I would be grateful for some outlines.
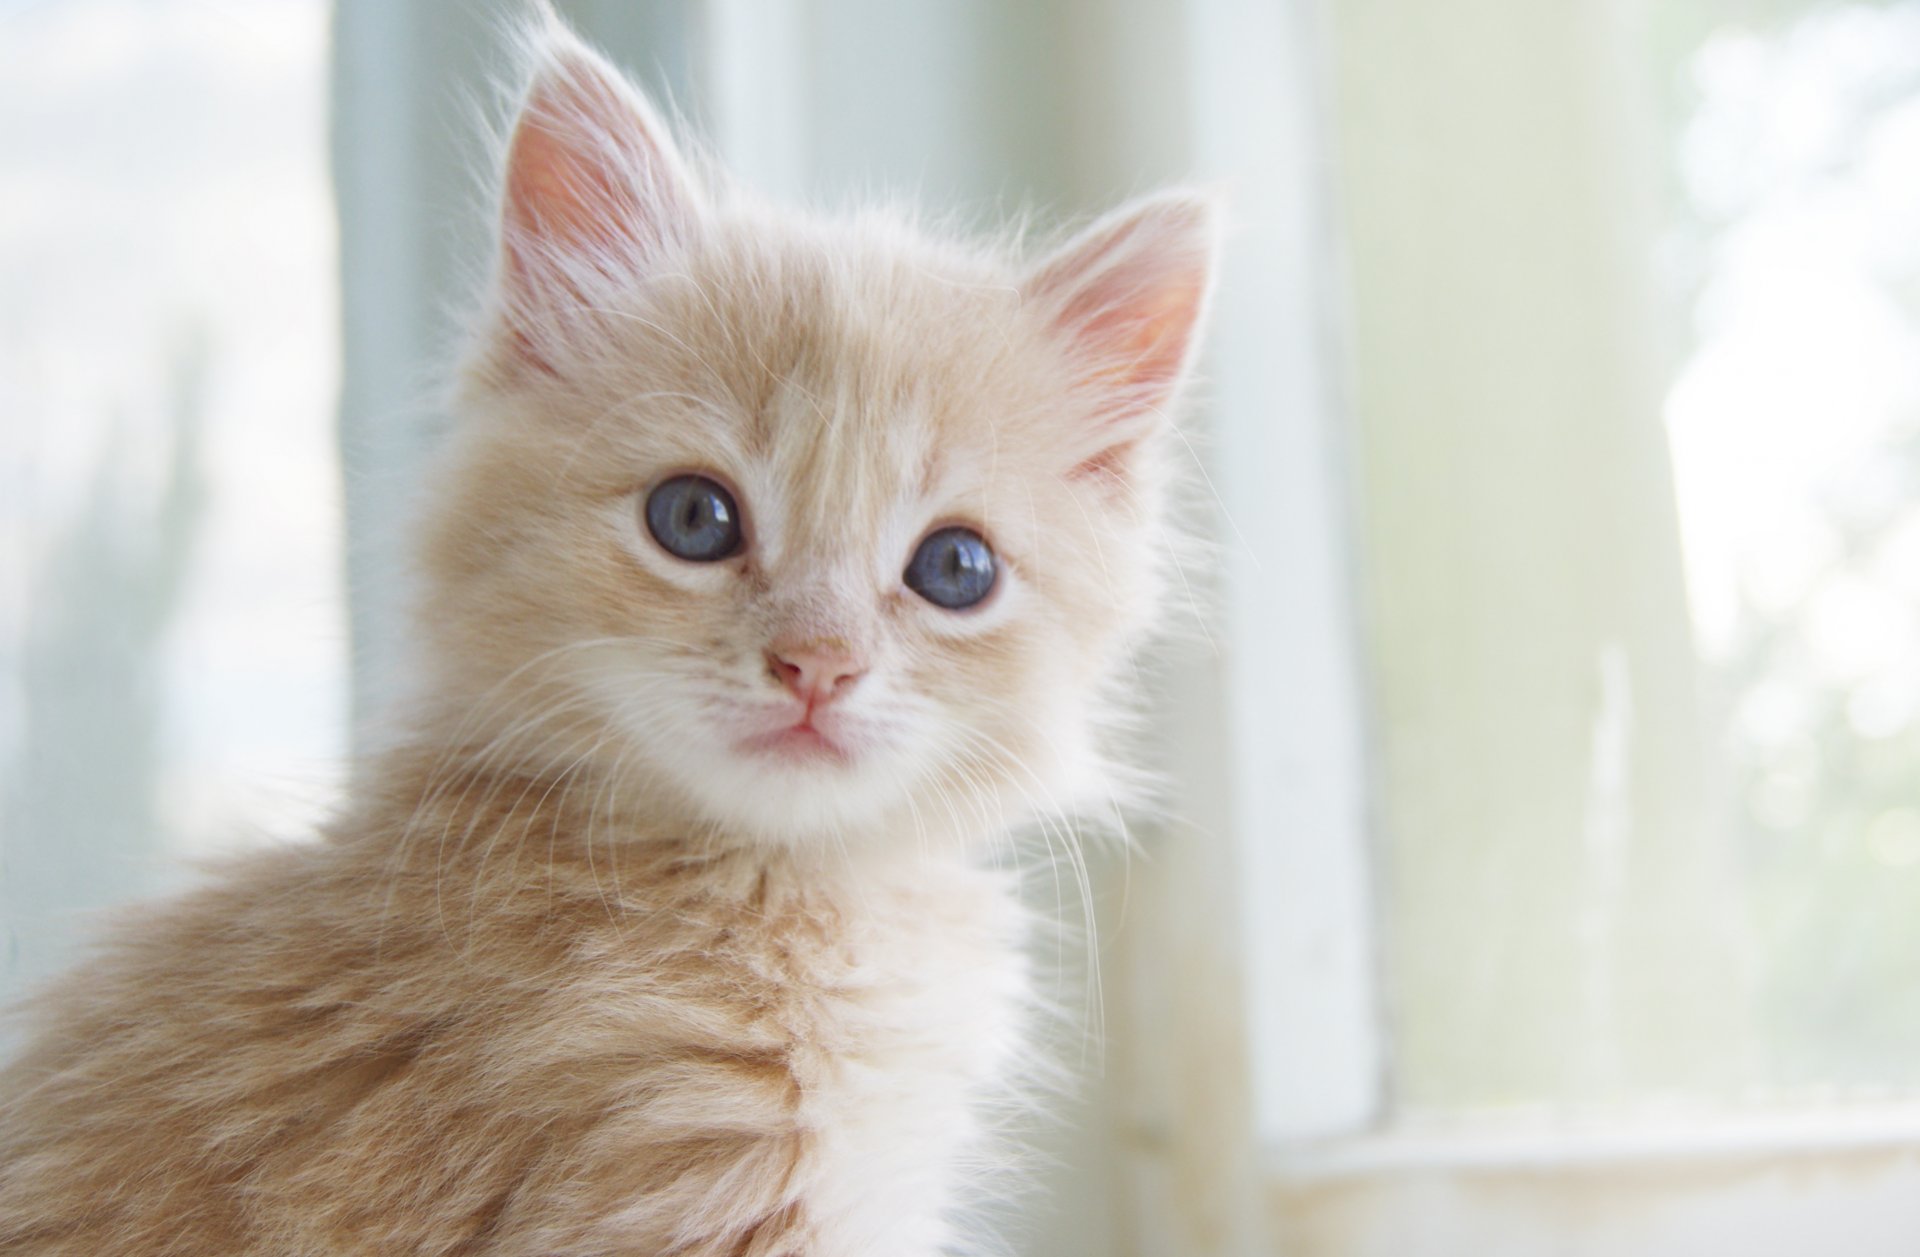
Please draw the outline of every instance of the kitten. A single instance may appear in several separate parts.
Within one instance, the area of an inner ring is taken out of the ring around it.
[[[37,1037],[0,1080],[0,1249],[10,1254],[674,1254],[689,1257],[926,1257],[961,1244],[951,1216],[967,1162],[985,1163],[983,1108],[1018,1070],[1027,978],[1013,874],[997,870],[1011,831],[1101,790],[1095,729],[1153,608],[1166,415],[1186,370],[1209,282],[1213,215],[1201,197],[1161,194],[1108,218],[1036,265],[927,235],[883,213],[832,221],[763,208],[689,166],[654,112],[615,71],[550,19],[529,40],[533,74],[505,154],[497,277],[458,378],[455,434],[425,506],[416,630],[420,660],[403,736],[371,765],[322,839],[237,860],[205,888],[138,918],[39,1004]]]

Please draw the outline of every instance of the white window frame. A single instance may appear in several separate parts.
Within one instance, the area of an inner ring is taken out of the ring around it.
[[[1255,710],[1233,722],[1237,813],[1230,822],[1242,883],[1240,932],[1246,948],[1247,1029],[1263,1200],[1255,1249],[1217,1243],[1184,1251],[1281,1253],[1286,1257],[1693,1257],[1718,1252],[1777,1257],[1832,1251],[1855,1257],[1908,1257],[1920,1249],[1920,1108],[1910,1104],[1599,1126],[1512,1123],[1418,1128],[1394,1112],[1376,971],[1365,695],[1352,645],[1361,639],[1346,574],[1351,550],[1342,461],[1343,308],[1321,72],[1331,0],[1256,5],[1200,0],[1190,5],[1195,152],[1203,168],[1219,170],[1257,215],[1258,244],[1241,255],[1247,303],[1226,294],[1220,313],[1214,443],[1219,467],[1248,470],[1254,485],[1222,489],[1235,532],[1225,544],[1261,555],[1234,563],[1223,684]],[[1284,746],[1285,773],[1251,756],[1252,745]],[[1277,327],[1288,344],[1261,352],[1243,339]],[[1258,724],[1283,704],[1294,719]]]

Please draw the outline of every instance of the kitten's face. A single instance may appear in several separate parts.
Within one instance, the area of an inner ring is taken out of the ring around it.
[[[1206,223],[1198,202],[1168,199],[1102,227],[1035,272],[919,239],[881,220],[823,225],[717,205],[699,194],[642,104],[584,49],[549,46],[509,155],[500,304],[468,378],[458,456],[432,519],[426,625],[442,677],[475,742],[492,741],[545,771],[634,784],[678,823],[778,843],[886,832],[932,837],[994,828],[1011,814],[1068,806],[1092,776],[1091,708],[1155,600],[1155,414],[1176,385],[1205,283]]]

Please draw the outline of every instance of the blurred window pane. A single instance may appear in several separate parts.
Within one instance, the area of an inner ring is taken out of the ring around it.
[[[299,836],[336,778],[346,723],[338,478],[333,429],[337,352],[334,235],[325,166],[327,6],[319,0],[58,0],[0,12],[0,576],[0,999],[61,963],[92,909],[156,888],[179,857],[261,838]]]
[[[1711,30],[1686,63],[1692,108],[1674,140],[1691,233],[1687,263],[1698,285],[1691,350],[1666,400],[1696,637],[1715,701],[1737,885],[1744,896],[1756,1067],[1769,1090],[1844,1094],[1920,1084],[1920,842],[1920,231],[1920,5],[1827,5],[1779,20]]]
[[[1920,1082],[1920,674],[1920,116],[1920,5],[1713,0],[1535,5],[1469,0],[1450,6],[1335,6],[1343,222],[1350,236],[1364,573],[1381,760],[1384,954],[1393,1100],[1404,1118],[1531,1112],[1600,1119],[1871,1098]]]

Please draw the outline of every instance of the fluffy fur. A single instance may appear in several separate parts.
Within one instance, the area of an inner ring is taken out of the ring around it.
[[[1186,368],[1208,281],[1212,216],[1199,197],[1164,195],[1119,212],[1036,264],[926,235],[887,215],[826,220],[767,210],[693,172],[647,104],[598,57],[549,20],[529,38],[532,75],[504,160],[499,271],[459,378],[456,431],[424,505],[415,674],[396,744],[370,764],[323,838],[236,861],[198,892],[142,915],[37,1004],[37,1037],[0,1079],[0,1249],[10,1254],[674,1254],[686,1257],[925,1257],[955,1247],[951,1210],[988,1101],[1013,1075],[1028,987],[1006,835],[1103,789],[1094,731],[1155,604],[1164,417]],[[649,487],[691,471],[731,488],[748,531],[737,558],[689,564],[660,548],[640,518]],[[908,590],[901,574],[921,537],[956,522],[988,537],[1000,566],[996,590],[978,609],[945,611]],[[817,711],[784,687],[772,654],[828,644],[858,677]],[[819,735],[768,750],[754,741],[800,721]]]

